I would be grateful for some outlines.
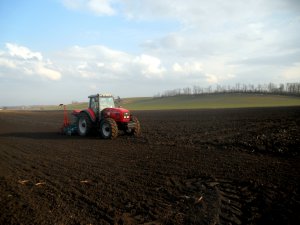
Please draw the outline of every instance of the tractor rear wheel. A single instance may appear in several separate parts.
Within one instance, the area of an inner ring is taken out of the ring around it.
[[[105,139],[115,139],[118,135],[118,127],[115,121],[116,120],[114,120],[110,118],[106,118],[108,119],[103,119],[100,123],[100,133],[102,138]]]
[[[92,123],[89,117],[86,113],[80,113],[80,114],[77,121],[78,133],[81,136],[87,136],[90,132],[92,127]]]
[[[139,119],[138,121],[137,117],[133,116],[131,116],[131,121],[135,123],[135,124],[134,128],[127,129],[126,132],[126,133],[130,135],[137,136],[137,137],[140,136],[141,132],[141,129]]]

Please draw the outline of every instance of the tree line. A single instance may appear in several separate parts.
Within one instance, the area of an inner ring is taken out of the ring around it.
[[[290,83],[282,84],[284,83],[276,84],[272,83],[264,84],[256,84],[258,85],[250,84],[245,84],[237,83],[234,85],[221,85],[209,86],[204,88],[200,86],[195,85],[191,87],[179,88],[164,91],[164,92],[154,95],[154,98],[169,97],[173,96],[190,95],[201,95],[214,94],[237,93],[243,93],[266,94],[272,94],[287,95],[300,96],[300,83]]]

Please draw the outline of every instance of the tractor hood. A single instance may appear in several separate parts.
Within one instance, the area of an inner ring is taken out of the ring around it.
[[[104,112],[117,113],[117,112],[120,113],[129,113],[129,110],[128,110],[124,108],[106,108],[103,110]]]
[[[103,111],[103,113],[104,117],[111,118],[115,120],[117,122],[129,122],[130,118],[130,114],[129,110],[122,108],[105,108]]]

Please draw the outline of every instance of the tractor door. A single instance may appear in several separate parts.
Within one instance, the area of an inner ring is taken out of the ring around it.
[[[97,117],[99,110],[99,102],[97,97],[90,97],[89,108],[91,108],[94,112]]]

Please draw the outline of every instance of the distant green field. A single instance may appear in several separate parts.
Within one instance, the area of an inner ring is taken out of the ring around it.
[[[262,107],[292,106],[300,106],[300,97],[287,96],[273,95],[251,94],[213,94],[211,95],[187,96],[181,96],[158,98],[146,97],[130,98],[126,98],[122,99],[120,103],[116,104],[131,110],[158,110],[181,109],[205,109],[228,108]],[[87,101],[83,103],[71,104],[67,105],[67,109],[71,110],[76,109],[82,109],[87,108],[88,104]],[[61,107],[55,106],[44,106],[39,109],[50,110],[56,110],[61,109]]]
[[[300,97],[283,96],[273,95],[242,94],[221,94],[219,95],[210,95],[188,96],[180,96],[160,98],[141,98],[131,99],[127,103],[126,101],[121,105],[124,107],[133,110],[156,110],[179,109],[201,109],[208,108],[206,109],[219,108],[234,108],[257,107],[265,107],[288,106],[300,106]]]

